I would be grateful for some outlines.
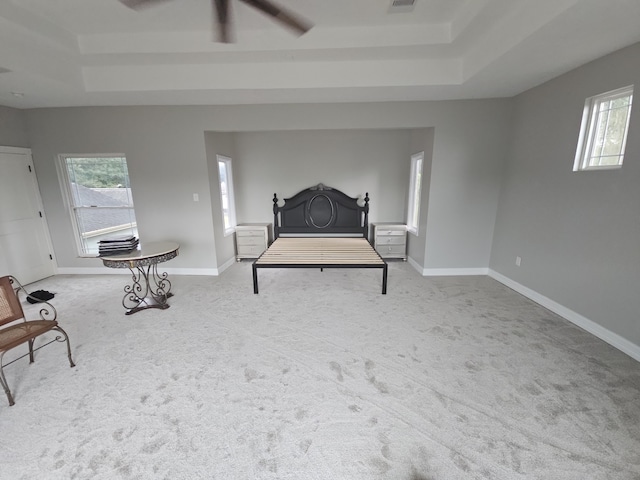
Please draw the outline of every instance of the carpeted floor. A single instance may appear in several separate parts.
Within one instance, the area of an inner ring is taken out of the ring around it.
[[[260,270],[260,295],[252,294],[251,263],[242,261],[217,277],[171,276],[174,295],[167,310],[149,310],[125,317],[121,302],[126,275],[56,276],[28,287],[53,291],[60,322],[70,335],[76,368],[70,370],[62,343],[38,350],[33,366],[25,359],[5,369],[17,403],[12,408],[0,397],[0,479],[228,479],[443,480],[464,479],[625,480],[640,479],[640,363],[487,277],[422,278],[406,263],[390,264],[388,295],[381,295],[379,270]]]

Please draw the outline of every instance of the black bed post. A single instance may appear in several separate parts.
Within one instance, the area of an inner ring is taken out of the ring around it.
[[[277,239],[279,236],[279,231],[278,210],[278,200],[277,195],[278,194],[274,193],[273,202],[274,224],[274,239]]]
[[[363,209],[364,213],[364,217],[363,234],[364,238],[369,239],[368,224],[368,223],[369,201],[368,192],[366,192],[364,200],[364,205]]]

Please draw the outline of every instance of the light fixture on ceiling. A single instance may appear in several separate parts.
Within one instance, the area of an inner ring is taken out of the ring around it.
[[[300,35],[305,33],[314,26],[307,20],[292,11],[288,10],[271,0],[240,0],[240,1],[257,10],[265,14],[283,26],[291,29]],[[211,0],[212,8],[214,15],[217,21],[219,41],[226,43],[231,42],[230,27],[230,4],[231,0]],[[136,10],[153,5],[162,0],[120,0],[121,3],[130,8]]]

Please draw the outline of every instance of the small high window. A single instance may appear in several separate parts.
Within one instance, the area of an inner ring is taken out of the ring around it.
[[[221,155],[217,155],[219,171],[219,180],[222,211],[225,235],[233,234],[236,224],[236,219],[232,169],[231,158],[226,157]]]
[[[586,100],[574,165],[574,171],[598,170],[605,169],[622,168],[633,98],[633,85],[616,90],[591,97]]]
[[[424,156],[424,152],[420,152],[411,156],[411,163],[407,217],[407,230],[415,235],[418,235],[420,205],[422,181],[422,172]]]

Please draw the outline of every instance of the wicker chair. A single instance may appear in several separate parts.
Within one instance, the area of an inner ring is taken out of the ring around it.
[[[4,389],[10,405],[14,405],[14,400],[5,378],[3,368],[28,355],[30,359],[30,363],[34,363],[34,351],[56,341],[61,342],[66,341],[68,358],[71,368],[75,366],[71,354],[69,339],[66,333],[58,324],[56,320],[57,313],[54,307],[50,304],[37,299],[33,299],[43,304],[39,312],[41,320],[26,320],[18,295],[19,290],[23,292],[27,297],[31,297],[17,280],[10,276],[0,277],[0,383]],[[3,358],[6,352],[23,344],[28,344],[29,352],[4,365]],[[37,337],[53,330],[62,333],[34,350],[34,342]]]

